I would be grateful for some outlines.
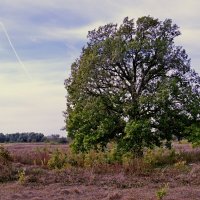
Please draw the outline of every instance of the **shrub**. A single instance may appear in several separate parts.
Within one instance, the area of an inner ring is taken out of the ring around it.
[[[8,150],[7,150],[2,146],[0,146],[0,161],[5,164],[6,164],[12,161],[12,158]]]
[[[174,163],[175,163],[176,159],[176,153],[174,149],[169,150],[167,149],[161,148],[157,148],[152,150],[150,149],[147,150],[144,156],[144,162],[145,162],[151,166],[154,167],[161,167],[165,165],[170,165]]]
[[[24,184],[25,182],[25,177],[26,179],[25,175],[25,171],[26,170],[22,169],[18,171],[18,180],[20,184]]]
[[[12,164],[12,158],[9,152],[2,146],[0,146],[0,182],[4,182],[9,180],[14,179],[14,170]]]
[[[51,156],[48,162],[48,165],[50,169],[61,169],[66,165],[67,161],[67,159],[66,154],[65,154],[57,149]]]
[[[156,195],[158,200],[163,200],[163,198],[167,195],[168,185],[169,184],[165,184],[165,185],[158,190],[157,189]]]
[[[181,170],[187,170],[188,168],[186,164],[186,161],[179,161],[175,163],[174,166],[176,169]]]

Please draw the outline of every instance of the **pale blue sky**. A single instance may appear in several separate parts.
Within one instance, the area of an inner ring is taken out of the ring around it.
[[[71,64],[79,55],[82,47],[87,41],[86,35],[88,31],[110,22],[117,23],[121,23],[124,17],[137,18],[145,15],[149,15],[163,20],[170,17],[180,28],[182,35],[176,40],[176,44],[183,46],[191,59],[191,64],[196,71],[200,73],[200,22],[199,24],[200,16],[199,10],[200,6],[200,0],[121,0],[100,0],[102,1],[89,0],[0,0],[0,22],[4,23],[0,27],[0,132],[8,133],[15,132],[30,131],[41,132],[47,134],[66,134],[59,129],[64,126],[64,119],[62,115],[66,103],[65,98],[66,92],[63,85],[64,79],[68,76]],[[5,34],[3,27],[4,25],[11,41],[22,63],[19,62]]]

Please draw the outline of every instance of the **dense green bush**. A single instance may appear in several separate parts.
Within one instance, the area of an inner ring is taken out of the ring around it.
[[[191,142],[192,142],[193,146],[200,146],[200,121],[199,123],[195,123],[188,127],[187,127],[185,131],[188,136],[188,141]]]
[[[54,169],[59,169],[64,168],[65,164],[66,166],[67,160],[66,154],[65,154],[57,149],[57,150],[53,152],[53,153],[48,161],[48,164],[49,168]]]
[[[15,173],[13,168],[12,163],[13,160],[9,152],[2,146],[0,146],[0,182],[3,182],[14,179],[15,177],[14,178],[14,173]]]

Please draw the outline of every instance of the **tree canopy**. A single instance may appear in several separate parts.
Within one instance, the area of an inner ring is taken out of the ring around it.
[[[83,47],[81,55],[71,66],[71,76],[65,80],[65,85],[67,92],[66,129],[69,137],[73,139],[73,148],[77,151],[87,151],[92,148],[97,149],[104,149],[108,143],[112,141],[116,142],[119,149],[125,151],[132,151],[136,153],[140,153],[144,147],[148,147],[159,146],[163,144],[169,145],[173,137],[182,138],[188,137],[195,128],[187,128],[199,124],[200,114],[200,76],[190,67],[190,60],[184,49],[180,46],[175,45],[174,40],[180,33],[178,26],[169,19],[162,21],[149,16],[145,16],[137,19],[135,23],[133,19],[126,17],[121,25],[111,23],[88,32],[88,43]]]

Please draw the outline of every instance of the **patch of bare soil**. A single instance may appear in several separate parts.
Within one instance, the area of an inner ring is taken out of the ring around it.
[[[22,183],[17,180],[0,184],[0,200],[101,200],[156,200],[156,192],[166,184],[169,186],[166,191],[166,195],[163,200],[200,200],[200,163],[194,163],[181,170],[177,170],[169,167],[155,170],[151,172],[130,174],[124,171],[118,172],[112,172],[104,174],[95,172],[91,169],[79,169],[75,168],[71,169],[57,171],[53,170],[44,169],[38,166],[25,165],[23,166],[26,173],[25,181]],[[19,150],[16,146],[10,145],[11,151],[19,151],[24,152],[29,150],[35,148],[34,144],[25,146],[18,144]],[[67,147],[57,146],[60,148],[65,148]]]

